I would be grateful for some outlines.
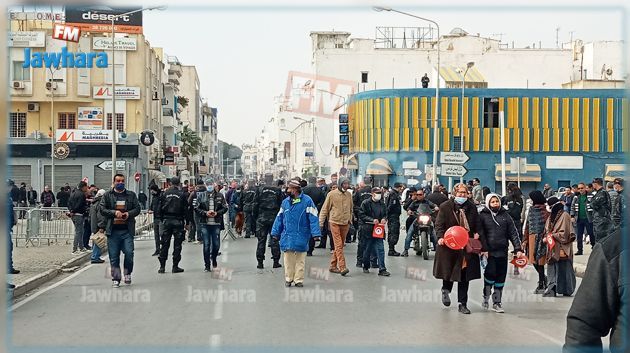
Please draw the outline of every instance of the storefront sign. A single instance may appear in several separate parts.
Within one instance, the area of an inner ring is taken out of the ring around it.
[[[111,23],[114,18],[115,31],[121,33],[133,33],[142,34],[142,11],[137,12],[115,18],[115,16],[141,9],[137,7],[111,7],[101,6],[97,7],[87,6],[65,6],[65,16],[66,24],[69,24],[80,27],[83,31],[96,32],[111,32]]]
[[[65,17],[63,13],[39,12],[10,12],[9,15],[11,20],[28,20],[49,21],[64,21]]]
[[[8,32],[8,47],[45,47],[45,32],[41,31],[19,31],[15,32]]]
[[[99,130],[103,129],[103,118],[104,116],[102,107],[78,107],[78,129],[83,130]]]
[[[56,132],[56,139],[58,142],[75,143],[112,143],[112,130],[79,130],[57,129]]]
[[[140,87],[135,87],[117,86],[116,89],[116,99],[132,100],[136,100],[140,99]],[[93,99],[111,99],[112,97],[111,87],[107,86],[93,86]]]
[[[116,38],[115,43],[115,50],[133,51],[137,50],[137,43],[136,38]],[[93,50],[112,50],[112,42],[111,38],[105,37],[92,37],[92,46]]]

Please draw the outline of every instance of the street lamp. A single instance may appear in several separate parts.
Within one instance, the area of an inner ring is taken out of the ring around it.
[[[460,152],[464,152],[464,139],[463,132],[464,110],[465,87],[465,80],[468,70],[474,66],[474,61],[473,63],[472,61],[467,63],[466,68],[463,74],[462,81],[462,86],[461,109],[461,118],[459,126],[460,130]],[[460,183],[463,183],[463,176],[460,176]],[[461,69],[459,69],[459,70],[461,74]]]
[[[295,129],[299,128],[301,126],[306,123],[307,123],[311,124],[312,132],[312,157],[313,167],[315,168],[316,161],[315,157],[316,135],[315,118],[311,118],[311,120],[309,120],[302,118],[294,116],[293,118],[296,120],[299,120],[304,121],[295,128]],[[297,136],[296,138],[296,145],[297,143]]]
[[[163,6],[156,6],[143,8],[112,16],[111,19],[112,55],[111,59],[112,73],[112,111],[111,115],[112,133],[112,180],[114,180],[117,170],[116,152],[117,132],[115,121],[115,116],[116,112],[115,105],[116,94],[115,69],[115,22],[118,18],[140,12],[155,10],[163,10],[167,7],[162,5]]]
[[[429,22],[435,25],[437,29],[437,73],[438,75],[436,87],[436,106],[434,120],[434,134],[433,159],[433,171],[432,186],[436,185],[437,181],[437,170],[438,148],[439,148],[438,141],[438,122],[440,102],[439,99],[440,77],[440,50],[439,45],[440,35],[440,31],[438,23],[430,19],[418,16],[412,14],[387,7],[372,7],[375,11],[379,12],[383,11],[394,12]]]

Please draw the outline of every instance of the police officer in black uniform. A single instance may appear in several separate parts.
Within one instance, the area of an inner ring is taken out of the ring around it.
[[[326,194],[317,184],[317,178],[313,176],[309,178],[307,186],[303,188],[303,193],[311,198],[315,204],[319,213],[325,201]],[[310,238],[309,243],[309,247],[307,252],[307,256],[312,256],[315,246],[315,242],[314,238]]]
[[[250,238],[251,236],[256,234],[256,223],[257,195],[258,191],[256,186],[253,180],[249,180],[247,189],[241,194],[240,203],[240,209],[243,210],[245,218],[246,233],[245,238]]]
[[[592,182],[595,192],[591,200],[590,204],[593,211],[593,226],[594,238],[599,241],[610,234],[613,229],[613,224],[611,215],[612,205],[610,195],[604,188],[602,178],[595,178]]]
[[[402,209],[401,204],[401,193],[404,187],[403,183],[395,183],[386,203],[387,209],[388,241],[389,249],[388,256],[401,256],[395,249],[395,246],[399,240],[400,230],[400,217]]]
[[[159,258],[160,266],[158,273],[165,273],[165,265],[167,260],[171,237],[174,237],[173,252],[173,262],[172,273],[179,273],[184,272],[184,269],[178,267],[181,257],[182,244],[185,238],[184,221],[187,211],[187,200],[184,192],[180,187],[180,178],[174,177],[170,181],[171,187],[161,194],[160,199],[160,214],[163,220],[161,230],[161,245]]]
[[[258,262],[257,269],[264,269],[263,262],[265,259],[265,247],[267,239],[270,234],[273,224],[281,206],[283,199],[283,195],[280,188],[276,186],[264,186],[259,189],[258,196],[256,213],[258,216],[256,226],[256,236],[258,240],[257,246],[256,257]],[[271,244],[270,244],[273,261],[273,268],[278,268],[282,267],[279,262],[280,254],[279,241],[271,236]]]
[[[365,186],[356,191],[353,195],[353,212],[357,220],[360,219],[359,216],[361,205],[363,201],[368,200],[372,198],[372,179],[370,176],[366,176],[364,179]],[[357,256],[357,260],[356,267],[363,267],[362,263],[363,261],[363,254],[366,243],[360,234],[362,234],[359,230],[358,245]],[[377,260],[375,251],[370,258],[372,268],[378,268]]]

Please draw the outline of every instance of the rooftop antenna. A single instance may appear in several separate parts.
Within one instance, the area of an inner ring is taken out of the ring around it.
[[[555,29],[556,33],[556,48],[557,48],[561,47],[559,45],[559,37],[560,27],[558,27]]]
[[[499,38],[499,42],[502,42],[502,39],[504,35],[507,35],[504,33],[494,33],[490,35],[496,37],[498,36]]]

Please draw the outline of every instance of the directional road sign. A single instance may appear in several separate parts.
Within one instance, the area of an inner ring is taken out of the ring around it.
[[[441,167],[441,173],[439,173],[443,176],[456,177],[460,177],[464,176],[467,172],[467,170],[464,166],[460,165],[450,164],[442,164]]]

